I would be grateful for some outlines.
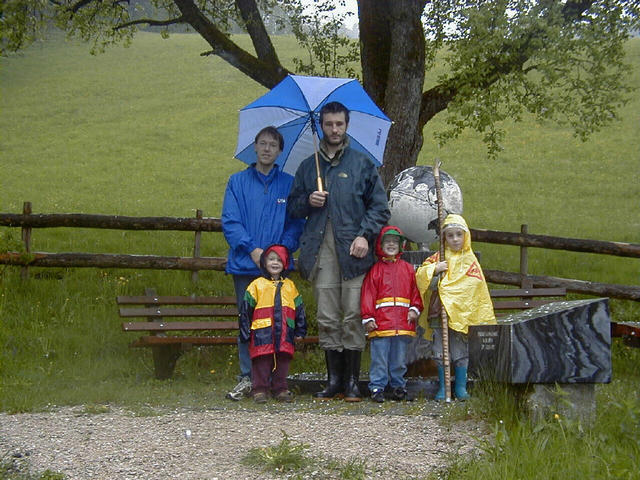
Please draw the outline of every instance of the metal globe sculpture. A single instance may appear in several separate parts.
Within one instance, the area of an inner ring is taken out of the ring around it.
[[[422,249],[427,249],[430,244],[438,240],[438,221],[437,198],[433,168],[429,166],[415,166],[404,170],[395,177],[389,188],[389,208],[392,214],[388,224],[395,225],[401,228],[409,240],[420,245]],[[462,193],[456,181],[444,171],[440,170],[440,179],[445,215],[451,213],[462,214],[463,206]]]

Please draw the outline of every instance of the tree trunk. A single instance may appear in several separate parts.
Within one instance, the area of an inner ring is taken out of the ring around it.
[[[421,18],[425,4],[425,0],[359,0],[361,56],[364,87],[374,100],[393,121],[386,147],[383,166],[380,171],[384,184],[388,185],[399,172],[415,164],[423,142],[422,132],[419,121],[422,101],[422,91],[425,75],[425,41]]]

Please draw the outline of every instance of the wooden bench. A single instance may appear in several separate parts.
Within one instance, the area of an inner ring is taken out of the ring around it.
[[[160,296],[152,289],[146,289],[144,296],[118,296],[116,300],[121,318],[130,319],[144,319],[144,321],[127,321],[122,323],[122,330],[129,332],[143,332],[147,333],[130,344],[131,347],[148,347],[152,349],[155,377],[159,379],[166,379],[172,376],[177,361],[182,353],[196,346],[235,345],[237,341],[238,327],[236,300],[234,296]],[[510,312],[532,308],[565,298],[567,291],[563,288],[530,288],[520,289],[490,290],[497,316],[505,315]],[[303,344],[318,344],[318,336],[309,336],[303,339]]]
[[[152,289],[146,289],[144,296],[118,296],[115,301],[119,307],[119,317],[128,319],[142,318],[146,321],[128,321],[122,323],[122,330],[129,332],[147,332],[129,345],[132,347],[152,347],[155,377],[159,379],[170,378],[180,355],[194,346],[236,345],[238,333],[238,313],[235,296],[160,296]],[[319,338],[311,336],[302,340],[304,344],[316,344]],[[204,320],[184,320],[198,318]]]
[[[494,311],[497,317],[505,316],[509,313],[516,311],[520,311],[535,308],[550,303],[566,299],[566,288],[520,288],[518,289],[496,289],[490,290],[490,295],[493,303]]]

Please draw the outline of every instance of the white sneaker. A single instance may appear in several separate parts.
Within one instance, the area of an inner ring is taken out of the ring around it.
[[[225,398],[235,401],[239,401],[244,397],[250,395],[252,385],[249,377],[242,377],[239,382],[231,391],[226,394]]]

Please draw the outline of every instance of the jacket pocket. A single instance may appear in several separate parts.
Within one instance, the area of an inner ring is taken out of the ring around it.
[[[264,318],[262,319],[254,320],[251,325],[252,332],[255,346],[266,345],[273,343],[272,336],[272,318]]]

